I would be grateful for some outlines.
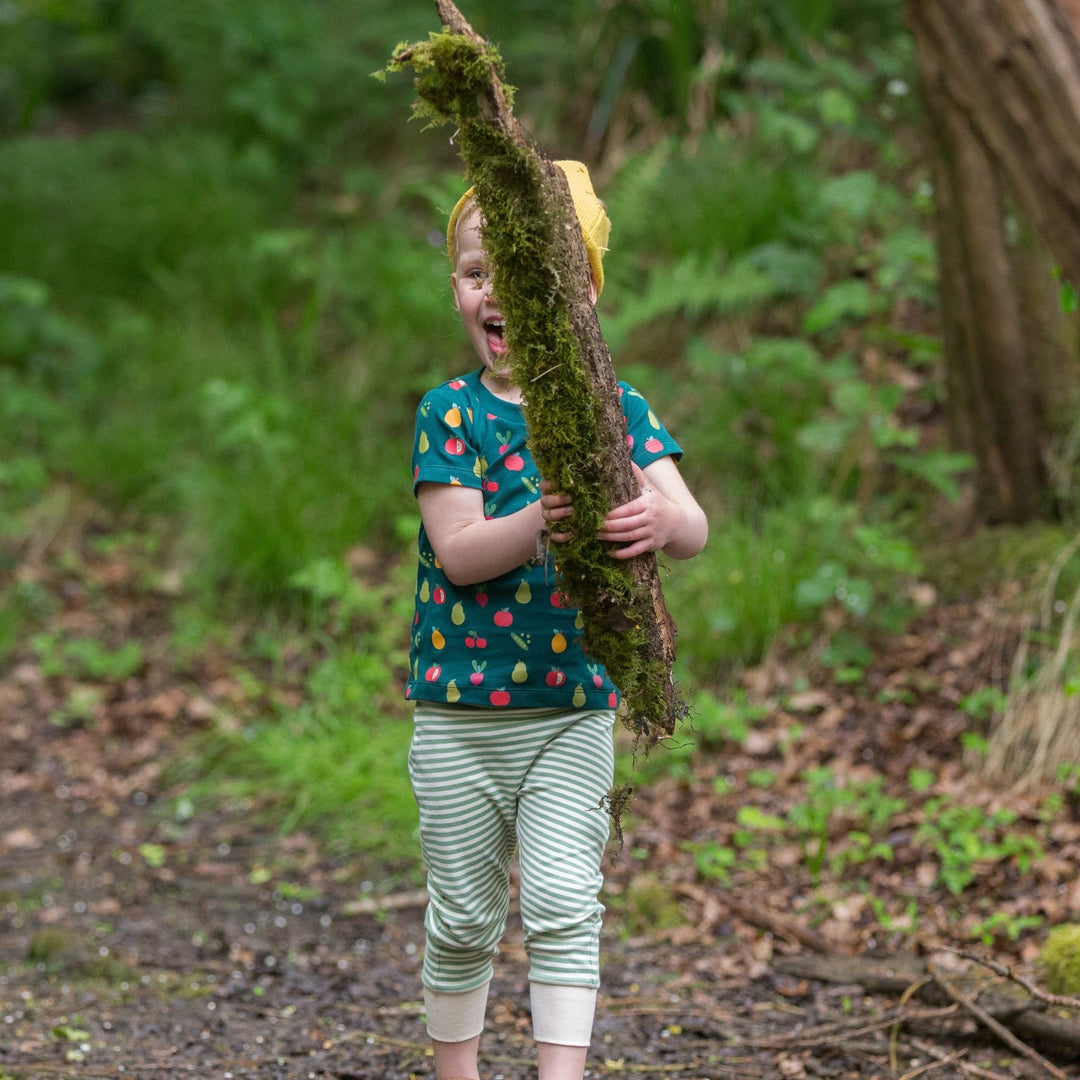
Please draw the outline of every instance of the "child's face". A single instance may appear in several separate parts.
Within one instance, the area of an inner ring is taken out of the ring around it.
[[[455,303],[470,341],[484,366],[502,379],[509,375],[510,363],[504,331],[504,322],[492,292],[491,265],[483,249],[479,232],[480,218],[476,209],[458,223],[456,243],[456,261],[451,280]]]

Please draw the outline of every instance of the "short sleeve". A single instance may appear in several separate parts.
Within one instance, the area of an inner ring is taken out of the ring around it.
[[[643,468],[657,460],[670,455],[678,462],[683,456],[683,450],[654,413],[643,396],[629,384],[620,381],[619,389],[623,411],[627,419],[627,438],[634,463]]]
[[[414,493],[420,483],[425,481],[480,489],[482,470],[480,447],[476,443],[471,399],[445,384],[427,394],[417,409],[412,463]]]

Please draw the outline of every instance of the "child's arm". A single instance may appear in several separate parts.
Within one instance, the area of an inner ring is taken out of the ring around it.
[[[503,517],[485,518],[483,493],[475,488],[423,481],[416,492],[424,526],[440,565],[449,580],[459,586],[489,581],[519,567],[536,554],[538,533],[545,528],[544,506],[560,506],[570,501],[563,496],[548,494],[515,513]],[[568,534],[555,533],[550,538],[556,541],[564,540]]]
[[[668,456],[655,460],[642,470],[636,464],[632,466],[641,490],[638,497],[610,511],[597,535],[601,539],[625,545],[610,552],[614,558],[627,559],[649,551],[661,551],[674,559],[687,559],[699,553],[704,547],[708,532],[708,523],[703,511],[687,487],[672,457]]]

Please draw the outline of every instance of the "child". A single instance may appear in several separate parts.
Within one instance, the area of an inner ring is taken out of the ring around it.
[[[527,445],[521,390],[512,381],[505,331],[481,239],[479,210],[469,190],[453,209],[447,235],[454,301],[481,366],[430,391],[418,407],[413,463],[420,514],[418,586],[407,697],[416,704],[409,767],[420,815],[420,838],[429,881],[423,984],[437,1080],[474,1080],[492,963],[509,911],[509,869],[516,846],[520,872],[520,898],[540,1080],[582,1080],[599,982],[600,868],[610,824],[602,803],[613,782],[613,723],[619,695],[603,669],[582,651],[579,613],[563,605],[550,569],[538,555],[538,535],[547,530],[556,544],[570,535],[558,528],[572,512],[572,499],[541,482]],[[674,464],[682,452],[636,391],[619,383],[641,495],[608,513],[598,536],[613,543],[612,558],[625,559],[650,550],[687,559],[702,550],[708,533],[705,517]],[[583,164],[558,162],[568,180],[591,267],[593,303],[604,285],[602,261],[611,225]]]

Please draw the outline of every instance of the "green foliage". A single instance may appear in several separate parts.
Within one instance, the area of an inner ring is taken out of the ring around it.
[[[411,87],[369,79],[397,41],[428,33],[431,7],[337,1],[224,5],[214,0],[58,0],[16,6],[0,24],[3,52],[0,208],[0,571],[11,568],[30,529],[62,519],[71,488],[131,513],[138,529],[158,531],[191,591],[176,615],[175,651],[185,665],[218,648],[231,599],[261,628],[256,658],[275,672],[253,691],[239,732],[220,731],[200,806],[222,791],[243,799],[277,791],[276,822],[326,831],[340,848],[415,858],[412,803],[403,766],[409,732],[397,688],[413,593],[408,553],[416,515],[404,463],[419,393],[472,360],[458,330],[438,246],[461,181],[453,147],[403,123]],[[843,682],[866,672],[866,629],[901,626],[908,580],[923,572],[924,546],[916,529],[968,464],[924,442],[920,420],[940,405],[939,346],[919,316],[936,302],[936,267],[919,171],[905,156],[913,64],[898,5],[878,0],[741,0],[727,4],[632,0],[598,7],[579,0],[473,0],[466,15],[508,58],[521,112],[553,155],[589,158],[615,225],[600,316],[620,374],[639,385],[688,451],[682,471],[711,513],[711,539],[705,554],[664,574],[694,719],[667,752],[639,765],[639,776],[683,775],[747,737],[761,711],[727,686],[733,673],[761,658],[783,628],[830,628],[818,657]],[[842,786],[824,774],[807,778],[802,807],[785,823],[764,807],[743,814],[728,844],[707,843],[695,852],[702,874],[718,877],[763,863],[777,843],[798,843],[811,871],[848,873],[891,856],[872,787]],[[0,604],[0,660],[29,641],[48,671],[82,680],[52,717],[59,724],[92,723],[106,680],[125,678],[144,659],[133,650],[41,632],[51,604],[39,587],[4,576]],[[1005,822],[957,818],[931,803],[931,828],[918,839],[952,888],[981,867],[1033,856],[1008,849]],[[954,587],[978,587],[1006,549],[999,545]],[[346,570],[341,553],[360,547],[371,556],[363,580]],[[578,30],[552,58],[551,22]],[[272,690],[286,668],[299,683],[278,699]],[[988,916],[983,933],[1011,932]]]
[[[939,860],[939,879],[951,894],[958,895],[975,879],[978,863],[1013,862],[1021,873],[1041,854],[1041,847],[1031,836],[1015,836],[1007,828],[1018,816],[1006,808],[988,814],[977,807],[960,805],[946,798],[931,798],[923,807],[923,819],[916,832],[917,840],[926,844]]]
[[[62,636],[51,633],[43,633],[34,636],[30,644],[39,659],[42,673],[46,676],[66,675],[98,681],[121,681],[135,674],[143,666],[144,660],[142,649],[137,641],[127,641],[115,649],[109,649],[94,639]]]
[[[415,568],[403,563],[380,585],[359,583],[339,560],[319,559],[292,575],[304,621],[300,647],[307,663],[300,705],[274,705],[259,719],[254,718],[239,732],[223,727],[206,745],[207,775],[190,789],[195,800],[220,802],[222,798],[269,800],[273,818],[282,832],[315,828],[336,850],[365,853],[401,870],[415,870],[418,855],[413,833],[415,808],[405,763],[411,731],[404,705],[395,689],[395,674],[407,666],[407,651],[400,630],[411,614],[412,590],[405,587]]]

